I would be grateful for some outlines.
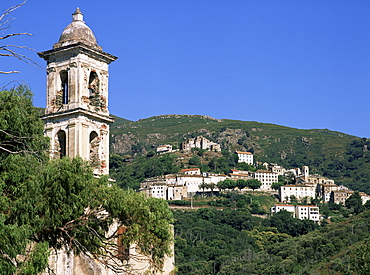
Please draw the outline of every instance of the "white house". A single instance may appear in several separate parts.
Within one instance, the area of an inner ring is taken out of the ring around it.
[[[270,210],[272,216],[282,210],[285,210],[291,213],[294,218],[297,218],[301,220],[306,219],[318,222],[320,221],[319,207],[310,205],[296,205],[296,206],[288,204],[275,204]]]
[[[249,152],[236,151],[235,154],[237,154],[238,158],[238,162],[244,162],[250,165],[254,164],[253,163],[253,154]]]
[[[277,213],[282,210],[285,210],[292,213],[294,218],[295,214],[295,207],[294,205],[286,204],[276,204],[270,209],[271,215],[272,215]]]
[[[285,185],[280,187],[279,192],[280,201],[283,202],[288,202],[290,201],[290,197],[293,196],[297,199],[300,200],[306,197],[313,199],[315,198],[315,188],[313,185],[295,184],[293,185]]]
[[[317,222],[321,221],[320,220],[319,207],[311,205],[298,205],[296,206],[295,217],[302,220],[305,219],[311,220]]]
[[[184,169],[180,170],[179,174],[180,173],[188,175],[201,175],[200,168],[187,168],[189,169]]]
[[[265,190],[271,190],[271,187],[272,183],[278,182],[278,173],[273,172],[265,170],[257,170],[256,172],[252,173],[253,178],[259,180],[262,184],[260,188],[260,189]]]
[[[201,191],[200,187],[198,186],[204,182],[204,178],[200,175],[179,175],[177,178],[177,183],[176,185],[184,186],[186,188],[184,188],[187,194],[185,196],[192,194],[194,194]]]
[[[149,188],[150,195],[151,197],[158,198],[167,199],[167,185],[151,185],[150,190]]]
[[[362,193],[361,191],[360,195],[362,200],[363,205],[364,204],[369,200],[370,200],[370,195],[365,194],[367,193]]]
[[[158,154],[172,152],[172,145],[166,144],[162,145],[159,145],[156,150]]]

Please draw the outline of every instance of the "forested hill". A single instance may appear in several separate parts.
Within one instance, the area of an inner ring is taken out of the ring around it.
[[[220,120],[206,116],[194,115],[160,115],[133,122],[116,117],[116,121],[111,125],[111,153],[126,155],[133,157],[146,154],[151,151],[155,151],[156,147],[161,144],[170,144],[178,148],[180,143],[191,137],[202,135],[210,140],[220,144],[223,151],[233,152],[234,150],[247,151],[254,153],[256,161],[275,163],[282,165],[286,168],[300,167],[307,164],[313,173],[317,173],[335,179],[337,184],[344,184],[357,190],[370,192],[370,151],[370,140],[324,129],[301,130],[272,124],[224,119]]]

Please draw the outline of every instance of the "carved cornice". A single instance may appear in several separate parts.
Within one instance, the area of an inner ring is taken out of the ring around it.
[[[51,57],[58,55],[62,55],[67,53],[70,52],[83,53],[91,57],[105,62],[109,64],[110,63],[116,60],[118,57],[112,55],[101,50],[99,50],[95,48],[85,44],[81,42],[80,42],[78,43],[77,43],[62,47],[42,52],[39,52],[38,55],[42,58],[47,61],[49,61]]]
[[[41,116],[41,119],[45,121],[46,124],[49,120],[51,120],[68,117],[72,118],[76,118],[80,115],[85,116],[88,118],[92,118],[95,120],[100,121],[106,123],[113,123],[114,121],[113,117],[103,115],[81,108],[75,108],[75,109],[63,111],[64,112],[51,113]]]

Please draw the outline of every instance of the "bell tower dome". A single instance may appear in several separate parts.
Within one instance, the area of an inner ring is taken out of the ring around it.
[[[51,157],[57,158],[66,156],[73,157],[80,156],[84,159],[91,161],[95,174],[108,174],[109,160],[109,124],[114,120],[109,116],[108,105],[108,65],[118,58],[105,52],[98,44],[94,34],[83,20],[83,15],[78,7],[72,15],[72,22],[63,30],[58,42],[54,44],[53,49],[37,54],[47,62],[47,98],[45,114],[42,118],[45,124],[45,133],[51,140]]]

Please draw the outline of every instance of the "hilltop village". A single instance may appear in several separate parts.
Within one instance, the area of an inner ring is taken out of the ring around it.
[[[254,161],[254,155],[250,152],[234,151],[239,163],[245,163],[252,167],[254,171],[246,171],[231,169],[227,175],[201,171],[199,167],[190,167],[179,171],[179,173],[160,176],[146,179],[141,183],[140,191],[145,192],[148,196],[168,200],[182,200],[194,197],[195,195],[206,196],[212,196],[223,191],[246,192],[255,192],[268,193],[275,196],[279,202],[274,205],[270,210],[272,215],[283,209],[292,213],[294,217],[301,219],[307,219],[320,222],[319,208],[311,204],[316,200],[327,203],[329,201],[336,204],[344,204],[347,199],[354,193],[354,191],[342,185],[337,186],[333,180],[317,174],[310,174],[309,166],[298,167],[291,169],[287,169],[277,164],[265,162],[261,163]],[[173,150],[172,145],[166,144],[157,147],[157,154],[166,154],[180,151],[185,152],[196,148],[216,152],[220,152],[221,148],[219,144],[210,141],[202,136],[198,136],[187,140],[181,143],[180,149]],[[364,205],[370,199],[370,196],[360,191],[361,200]]]

